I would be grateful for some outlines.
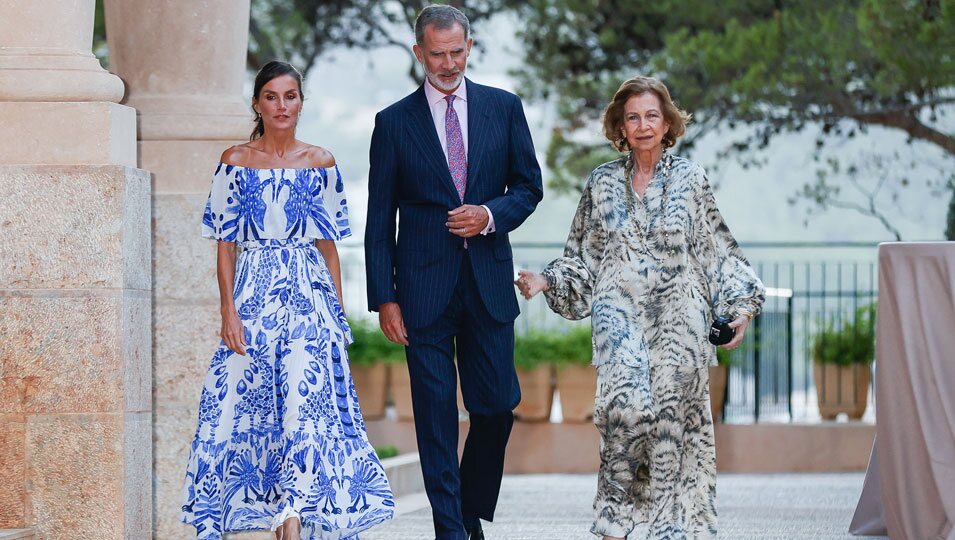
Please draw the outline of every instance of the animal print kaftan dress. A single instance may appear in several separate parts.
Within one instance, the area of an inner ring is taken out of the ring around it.
[[[631,183],[632,161],[629,155],[595,168],[583,192],[562,257],[550,263],[542,272],[549,283],[545,295],[550,308],[568,319],[592,318],[594,357],[599,377],[594,420],[601,435],[601,460],[592,533],[599,535],[661,539],[704,538],[716,535],[714,431],[709,407],[708,366],[716,363],[715,348],[706,339],[714,312],[732,314],[745,310],[757,315],[764,299],[764,287],[742,253],[720,215],[702,167],[688,160],[664,153],[642,198],[635,193]]]

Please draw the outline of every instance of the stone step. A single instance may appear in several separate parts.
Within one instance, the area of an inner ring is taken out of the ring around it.
[[[382,466],[391,486],[393,494],[396,498],[408,495],[424,492],[424,483],[421,471],[419,456],[417,452],[410,452],[382,460]]]
[[[0,529],[0,540],[35,540],[35,534],[33,528],[29,529]]]

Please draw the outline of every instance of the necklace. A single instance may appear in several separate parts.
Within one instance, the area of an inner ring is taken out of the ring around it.
[[[658,262],[664,261],[657,257],[652,249],[647,244],[650,222],[649,216],[645,227],[641,227],[636,218],[635,211],[633,180],[633,175],[635,164],[632,151],[627,156],[625,164],[625,177],[628,184],[626,192],[627,193],[628,209],[635,226],[641,233],[641,241],[644,246],[644,251]],[[660,222],[665,221],[668,198],[667,193],[672,165],[672,156],[664,149],[661,159],[663,171],[662,180],[662,191],[658,218]],[[676,252],[670,245],[668,230],[665,226],[661,225],[663,235],[668,255],[672,257]],[[658,166],[654,166],[654,174],[648,183],[647,188],[652,182]],[[655,241],[653,248],[660,249]],[[645,198],[640,200],[646,205]]]

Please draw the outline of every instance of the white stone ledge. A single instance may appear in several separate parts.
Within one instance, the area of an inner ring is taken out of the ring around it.
[[[415,452],[400,455],[382,460],[383,468],[391,486],[393,494],[396,498],[417,493],[424,492],[424,484],[421,470],[419,454]]]
[[[32,540],[36,537],[33,529],[0,529],[0,540]]]

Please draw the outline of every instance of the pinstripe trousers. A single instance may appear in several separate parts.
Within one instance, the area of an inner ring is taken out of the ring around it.
[[[409,345],[406,349],[411,385],[416,435],[426,489],[432,508],[437,540],[466,540],[468,530],[477,525],[480,519],[492,521],[500,489],[506,445],[513,423],[513,409],[520,400],[520,391],[513,360],[514,322],[501,323],[491,316],[480,297],[469,256],[465,253],[451,299],[442,316],[424,328],[408,328]],[[456,398],[455,356],[465,405],[470,417],[470,427],[460,464],[458,460],[458,416]]]

